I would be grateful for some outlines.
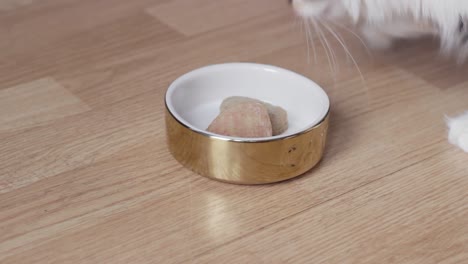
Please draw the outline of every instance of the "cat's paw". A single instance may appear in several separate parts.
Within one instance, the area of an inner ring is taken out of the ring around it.
[[[376,50],[386,50],[391,48],[393,44],[393,40],[394,41],[392,37],[378,30],[373,27],[367,26],[365,26],[361,28],[362,35],[366,42],[369,48]]]
[[[449,142],[459,147],[463,150],[468,153],[468,111],[463,114],[457,117],[449,118],[447,118],[447,122],[449,129]]]

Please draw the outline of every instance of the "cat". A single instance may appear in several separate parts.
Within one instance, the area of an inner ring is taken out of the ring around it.
[[[391,47],[396,39],[408,39],[431,35],[440,38],[442,53],[453,57],[460,63],[464,63],[468,57],[468,0],[288,0],[298,15],[304,18],[314,21],[326,20],[331,22],[352,24],[359,30],[364,40],[370,48],[377,50],[383,50]],[[447,119],[447,123],[449,131],[448,136],[449,142],[459,147],[468,154],[468,111],[463,114]]]

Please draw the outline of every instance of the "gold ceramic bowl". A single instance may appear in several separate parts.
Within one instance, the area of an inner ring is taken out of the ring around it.
[[[185,74],[171,84],[166,94],[166,128],[169,150],[176,160],[186,167],[203,176],[226,182],[240,184],[262,184],[283,181],[300,175],[310,170],[322,159],[327,135],[330,103],[327,94],[314,82],[298,74],[275,66],[247,63],[228,63],[204,67]],[[262,100],[282,107],[288,112],[289,128],[283,135],[265,138],[236,138],[213,134],[205,130],[218,114],[221,102],[228,96],[246,96]]]

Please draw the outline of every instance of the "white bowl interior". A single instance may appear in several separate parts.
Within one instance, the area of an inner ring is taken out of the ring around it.
[[[251,140],[258,141],[286,137],[299,133],[316,125],[326,116],[330,105],[329,99],[325,92],[314,82],[294,72],[273,66],[249,63],[228,63],[204,67],[185,74],[171,84],[166,94],[166,105],[174,117],[187,126],[199,132],[228,139],[241,140]],[[289,129],[284,133],[275,137],[250,139],[244,138],[233,138],[214,134],[206,131],[207,128],[219,113],[219,108],[223,100],[231,96],[244,96],[262,100],[281,107],[287,111],[288,115]]]

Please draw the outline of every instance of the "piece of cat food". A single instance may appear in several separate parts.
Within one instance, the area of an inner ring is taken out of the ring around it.
[[[247,97],[237,96],[233,96],[225,99],[221,105],[220,110],[222,112],[240,103],[249,102],[255,102],[264,104],[267,108],[270,119],[272,124],[273,136],[279,135],[285,132],[288,128],[288,121],[287,112],[283,108],[255,99]]]
[[[221,135],[236,137],[250,138],[267,137],[272,136],[272,126],[267,108],[264,104],[252,101],[241,102],[231,106],[220,113],[210,125],[207,130],[210,132]]]

